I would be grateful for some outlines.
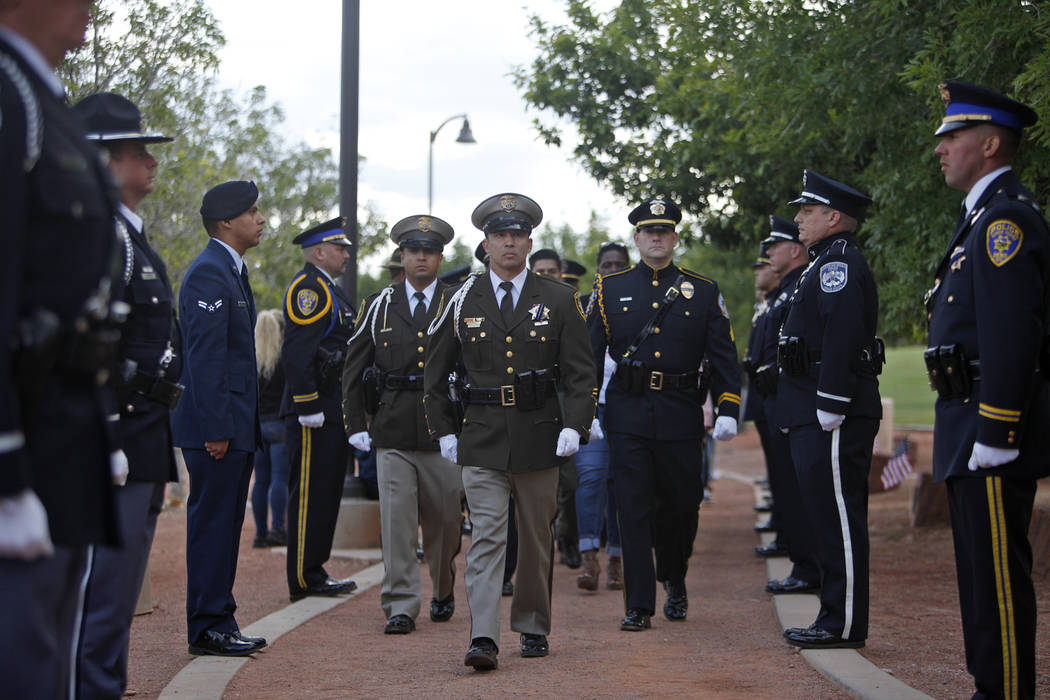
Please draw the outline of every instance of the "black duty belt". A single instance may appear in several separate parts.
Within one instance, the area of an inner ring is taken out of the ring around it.
[[[519,376],[514,384],[492,387],[464,386],[462,392],[463,404],[474,405],[498,405],[504,407],[516,407],[524,409],[530,409],[537,408],[544,399],[556,395],[556,381],[551,376],[540,376],[523,382]]]
[[[407,391],[422,391],[424,386],[424,379],[422,375],[402,375],[384,374],[383,383],[384,389]]]
[[[124,395],[136,393],[152,401],[165,406],[170,409],[175,410],[185,386],[137,369],[134,373],[120,388]]]
[[[654,391],[696,389],[698,385],[699,373],[695,371],[679,374],[666,373],[661,371],[651,370],[648,374],[647,388]]]
[[[943,399],[967,398],[971,395],[974,382],[980,381],[980,360],[967,358],[961,346],[957,344],[929,347],[924,353],[924,359],[931,388]]]

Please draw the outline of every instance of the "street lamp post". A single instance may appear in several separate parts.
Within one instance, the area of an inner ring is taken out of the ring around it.
[[[459,136],[457,137],[456,142],[461,143],[476,143],[470,128],[469,122],[466,114],[459,114],[448,118],[440,124],[437,128],[430,132],[428,158],[427,190],[428,194],[428,214],[432,214],[433,188],[433,145],[439,131],[447,124],[451,121],[461,118],[463,121]]]

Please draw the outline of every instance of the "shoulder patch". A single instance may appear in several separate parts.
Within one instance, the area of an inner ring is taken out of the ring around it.
[[[580,295],[578,291],[575,291],[573,297],[576,308],[582,318],[586,321],[587,315],[581,304],[580,299]]]
[[[848,266],[845,262],[833,261],[824,264],[819,271],[819,278],[822,291],[829,293],[834,293],[840,291],[846,287],[848,279]]]
[[[1019,226],[1012,221],[1001,219],[990,223],[986,231],[986,249],[991,262],[997,267],[1001,267],[1016,255],[1020,248],[1023,241],[1023,233]]]
[[[722,314],[726,319],[730,318],[729,314],[723,295],[719,292],[718,302],[719,308]]]
[[[306,275],[302,274],[293,281],[286,294],[285,307],[286,314],[291,321],[299,325],[307,325],[326,317],[332,306],[332,298],[327,286],[322,280],[317,279],[319,290],[314,287]]]

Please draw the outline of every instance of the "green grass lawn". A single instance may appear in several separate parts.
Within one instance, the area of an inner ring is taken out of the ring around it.
[[[895,425],[932,425],[934,421],[934,403],[936,395],[929,387],[923,359],[924,346],[905,346],[887,349],[887,362],[879,379],[881,397],[893,399],[895,411],[894,420]]]

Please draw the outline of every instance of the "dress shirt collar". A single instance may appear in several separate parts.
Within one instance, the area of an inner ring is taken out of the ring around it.
[[[510,281],[513,285],[513,297],[515,301],[522,291],[528,272],[528,268],[523,268],[523,270]],[[489,274],[494,294],[501,291],[500,285],[504,280],[497,275],[494,271],[490,269]]]
[[[62,98],[64,94],[64,87],[52,68],[37,47],[24,37],[7,27],[0,27],[0,36],[10,44],[20,56],[34,71],[42,81],[46,84],[56,97]]]
[[[436,291],[437,282],[436,278],[426,287],[422,290],[416,290],[407,279],[404,282],[406,296],[414,308],[413,302],[417,301],[414,296],[417,291],[421,291],[424,295],[426,304],[425,308],[429,309],[434,295]]]
[[[1005,172],[1011,170],[1011,165],[1003,166],[984,175],[974,184],[968,193],[964,201],[966,207],[967,217],[971,213],[989,185],[998,177]]]
[[[217,238],[212,238],[216,242],[226,249],[233,258],[238,274],[242,273],[244,264],[242,256],[234,249],[226,243]]]
[[[143,229],[143,219],[122,202],[118,203],[118,210],[123,216],[132,226],[137,233],[141,234]]]

